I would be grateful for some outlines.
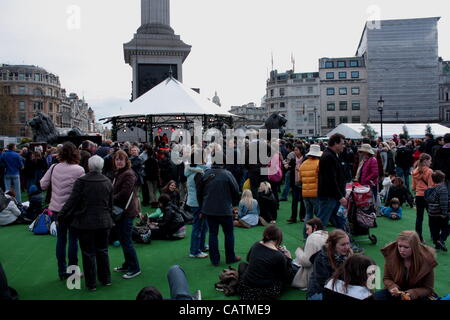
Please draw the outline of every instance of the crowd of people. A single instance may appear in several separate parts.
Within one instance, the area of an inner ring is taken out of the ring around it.
[[[185,254],[194,259],[208,258],[215,267],[221,262],[218,239],[220,226],[224,234],[225,262],[230,265],[243,259],[235,254],[235,226],[246,229],[264,225],[263,238],[251,247],[245,261],[240,262],[238,291],[242,299],[277,299],[285,288],[291,286],[306,291],[309,300],[359,299],[425,299],[434,295],[433,269],[437,266],[435,250],[447,251],[446,241],[449,234],[450,142],[450,133],[436,139],[428,133],[424,140],[392,138],[387,141],[365,139],[357,143],[337,133],[326,142],[309,143],[299,140],[270,140],[268,147],[272,152],[270,161],[265,165],[260,163],[226,164],[216,155],[232,147],[236,159],[240,152],[236,139],[223,148],[216,143],[184,147],[158,135],[153,145],[126,142],[121,144],[108,140],[99,146],[87,140],[78,147],[69,142],[45,150],[41,147],[22,148],[18,153],[13,143],[0,156],[1,187],[5,192],[0,219],[0,225],[32,223],[47,204],[57,227],[56,255],[58,275],[62,281],[69,277],[68,266],[78,265],[78,245],[82,252],[83,273],[87,289],[97,291],[97,280],[104,286],[112,285],[108,249],[111,243],[121,244],[124,262],[111,270],[122,274],[125,280],[141,275],[141,265],[133,242],[148,243],[152,240],[176,240],[185,238],[186,223],[192,223],[190,242]],[[415,231],[403,231],[395,241],[382,249],[385,260],[384,278],[385,290],[374,293],[368,286],[368,267],[376,264],[372,259],[363,255],[352,239],[345,211],[349,204],[347,186],[352,183],[369,187],[377,214],[393,220],[402,220],[402,206],[406,203],[416,210]],[[291,214],[286,223],[304,222],[298,235],[305,240],[304,248],[297,248],[294,259],[282,243],[284,237],[277,221],[280,202],[287,201],[292,192]],[[428,211],[430,234],[434,248],[425,244],[423,227],[424,211]],[[170,156],[174,149],[182,155],[189,151],[191,161],[174,162]],[[146,288],[138,296],[154,295],[155,290]],[[28,202],[22,204],[21,194],[28,192]],[[144,213],[146,207],[157,209],[154,213]],[[257,141],[246,140],[246,149]],[[329,222],[337,229],[328,233]],[[259,174],[265,166],[269,175]]]

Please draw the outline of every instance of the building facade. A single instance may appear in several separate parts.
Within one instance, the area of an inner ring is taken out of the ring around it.
[[[437,24],[440,18],[422,18],[418,19],[388,20],[377,21],[378,25],[368,22],[365,27],[357,51],[357,56],[364,58],[367,71],[369,120],[377,123],[380,116],[377,107],[377,102],[382,95],[384,101],[383,120],[387,122],[438,122],[440,118],[438,93],[439,89],[438,35]]]
[[[277,112],[285,116],[288,121],[286,125],[286,134],[291,133],[293,136],[301,138],[314,137],[321,135],[320,124],[320,80],[318,72],[302,73],[296,73],[291,70],[284,73],[279,73],[275,70],[270,73],[270,77],[267,81],[266,92],[266,97],[263,106],[266,111],[267,116],[275,112]]]
[[[76,127],[87,133],[91,133],[95,132],[95,116],[94,112],[85,101],[84,98],[80,99],[76,93],[71,93],[67,96],[65,90],[62,90],[61,115],[62,117],[62,128],[66,129],[70,129]]]
[[[32,137],[32,131],[27,123],[34,117],[37,112],[42,112],[48,114],[53,121],[56,127],[60,127],[62,121],[60,109],[61,100],[61,87],[59,77],[37,66],[21,65],[12,65],[0,64],[0,119],[2,123],[0,127],[0,135],[22,137]]]
[[[263,107],[257,107],[255,103],[252,102],[245,105],[239,106],[232,106],[229,112],[238,116],[243,117],[234,119],[234,127],[237,128],[248,125],[255,126],[262,126],[267,118],[267,110]]]
[[[450,127],[450,102],[449,98],[450,92],[450,61],[444,61],[441,58],[440,61],[439,94],[440,116],[442,124]]]
[[[322,135],[326,134],[342,123],[364,123],[368,121],[368,105],[367,75],[364,58],[359,57],[351,57],[347,58],[323,58],[319,60],[320,90],[320,122]]]

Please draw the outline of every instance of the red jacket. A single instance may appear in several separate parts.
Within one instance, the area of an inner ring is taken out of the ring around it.
[[[362,185],[371,186],[377,186],[378,184],[378,163],[376,158],[374,157],[369,157],[371,158],[367,159],[363,166],[361,170],[360,181],[359,181]]]

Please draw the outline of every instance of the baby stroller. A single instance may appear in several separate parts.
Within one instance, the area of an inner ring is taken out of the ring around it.
[[[377,228],[376,217],[376,212],[373,194],[369,186],[363,186],[355,182],[348,185],[347,190],[349,191],[347,199],[348,201],[348,208],[347,215],[349,226],[349,231],[352,236],[358,236],[367,235],[372,244],[377,244],[377,237],[370,233],[370,228]]]

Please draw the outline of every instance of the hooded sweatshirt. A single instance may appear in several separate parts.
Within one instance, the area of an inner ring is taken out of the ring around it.
[[[433,186],[434,184],[431,177],[433,170],[427,167],[422,167],[424,168],[417,168],[413,171],[412,175],[413,177],[412,181],[413,185],[412,184],[412,189],[416,191],[416,196],[424,196],[424,193],[428,188]]]

